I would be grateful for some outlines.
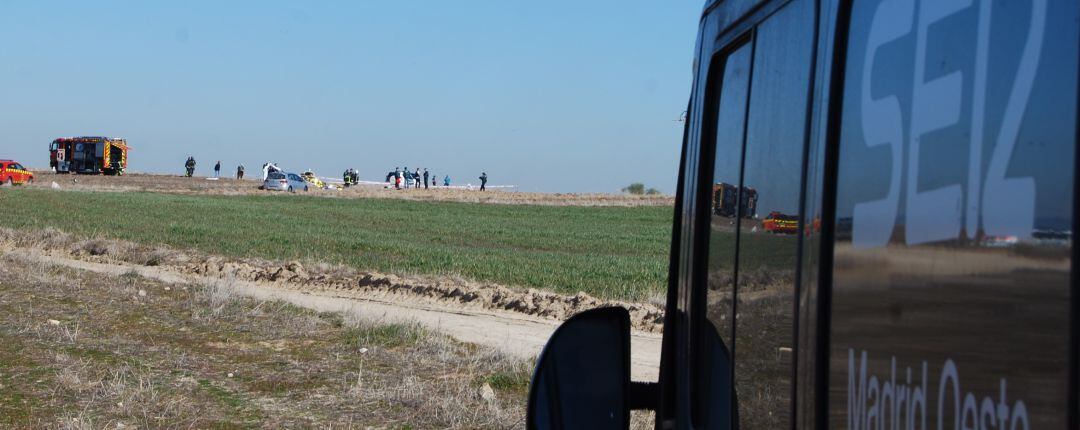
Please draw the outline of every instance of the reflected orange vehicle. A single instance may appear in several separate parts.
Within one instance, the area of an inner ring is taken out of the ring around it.
[[[786,215],[774,210],[763,220],[762,225],[766,232],[777,234],[798,234],[798,217],[794,215]]]

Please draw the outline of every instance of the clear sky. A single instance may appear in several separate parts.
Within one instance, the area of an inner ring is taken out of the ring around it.
[[[516,184],[526,191],[613,192],[634,181],[671,193],[675,185],[682,124],[675,121],[687,104],[691,81],[691,64],[701,0],[541,1],[475,0],[383,0],[375,1],[307,2],[272,1],[78,2],[10,1],[0,6],[0,158],[12,157],[31,167],[48,167],[47,145],[55,136],[102,135],[127,138],[132,147],[129,170],[180,174],[188,154],[199,160],[198,172],[205,175],[218,159],[227,173],[242,162],[252,174],[264,161],[274,161],[288,170],[315,169],[322,176],[338,176],[348,167],[358,168],[363,179],[379,179],[396,166],[424,167],[457,183],[473,182],[485,170],[494,184]]]

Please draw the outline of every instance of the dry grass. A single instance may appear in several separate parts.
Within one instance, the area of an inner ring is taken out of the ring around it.
[[[0,257],[0,428],[268,428],[291,427],[494,428],[521,427],[530,364],[511,359],[490,350],[456,342],[413,325],[386,325],[376,321],[308,311],[283,302],[261,302],[238,296],[227,279],[205,285],[168,285],[131,274],[109,277],[32,263],[7,255]],[[93,254],[108,243],[76,242],[74,246]],[[495,396],[482,396],[486,384]],[[38,240],[55,240],[48,234]],[[0,250],[11,246],[0,242]]]

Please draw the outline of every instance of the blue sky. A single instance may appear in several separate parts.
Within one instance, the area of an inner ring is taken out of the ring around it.
[[[47,167],[47,143],[57,136],[98,135],[125,137],[133,147],[130,170],[180,174],[185,157],[195,155],[202,175],[219,159],[228,172],[241,162],[253,171],[265,161],[275,161],[290,170],[315,169],[324,176],[338,176],[347,167],[356,167],[365,179],[377,179],[396,166],[425,167],[458,183],[473,182],[485,170],[496,184],[517,184],[525,191],[613,192],[634,181],[673,192],[682,126],[674,121],[685,108],[691,82],[691,65],[697,20],[703,2],[697,0],[557,1],[446,1],[385,0],[345,2],[254,1],[250,2],[0,2],[0,102],[0,157],[12,157],[30,166]]]

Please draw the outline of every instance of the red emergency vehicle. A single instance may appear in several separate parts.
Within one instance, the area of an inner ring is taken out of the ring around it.
[[[793,215],[787,215],[777,211],[773,211],[762,221],[762,225],[765,231],[774,234],[796,234],[799,230],[799,220],[797,216]]]
[[[118,138],[85,136],[83,137],[71,137],[55,139],[50,145],[50,166],[54,172],[64,173],[122,175],[127,167],[127,153],[129,149],[125,139]]]
[[[0,184],[8,185],[21,184],[32,184],[34,180],[34,175],[19,163],[12,160],[0,160]]]

